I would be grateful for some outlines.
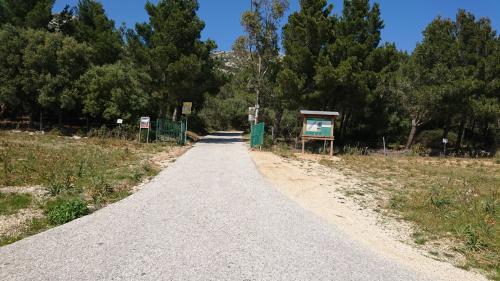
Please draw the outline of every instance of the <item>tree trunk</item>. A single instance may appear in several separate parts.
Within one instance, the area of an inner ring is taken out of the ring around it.
[[[62,111],[60,108],[58,111],[58,124],[59,128],[62,128]]]
[[[344,137],[345,128],[347,124],[347,121],[349,117],[350,113],[346,110],[344,114],[342,114],[341,122],[339,130],[339,139],[341,139],[341,141]]]
[[[6,109],[6,105],[3,103],[1,103],[0,106],[0,118],[4,118],[4,116]]]
[[[174,109],[172,117],[172,119],[175,123],[176,122],[178,118],[178,106],[175,106]]]
[[[455,147],[457,150],[461,148],[462,142],[465,132],[465,128],[466,120],[462,120],[460,123],[458,132],[456,145]]]
[[[283,109],[279,108],[276,112],[274,120],[274,137],[273,142],[274,144],[277,138],[277,135],[280,134],[281,121],[283,114]]]
[[[416,119],[412,119],[412,127],[409,135],[407,141],[405,148],[406,149],[410,149],[413,144],[415,136],[417,131],[418,123]]]

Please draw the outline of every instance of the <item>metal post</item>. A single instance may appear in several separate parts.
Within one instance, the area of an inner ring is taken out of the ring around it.
[[[384,155],[387,155],[386,151],[386,147],[385,136],[383,138],[383,143]]]
[[[184,141],[184,145],[187,141],[187,137],[188,125],[188,116],[186,116],[185,132]]]

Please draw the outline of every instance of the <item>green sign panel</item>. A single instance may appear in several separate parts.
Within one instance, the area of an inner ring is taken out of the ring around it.
[[[252,148],[260,146],[262,146],[264,142],[264,131],[265,127],[264,123],[258,123],[260,124],[253,125],[251,128],[251,134],[250,145]]]
[[[305,126],[304,131],[304,136],[326,137],[331,137],[332,135],[333,126],[332,119],[330,118],[307,117]]]

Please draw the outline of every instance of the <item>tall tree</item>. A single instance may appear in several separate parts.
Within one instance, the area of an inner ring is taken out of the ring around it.
[[[369,59],[378,47],[381,37],[381,31],[384,26],[380,16],[380,9],[377,3],[370,6],[369,0],[345,0],[342,15],[335,26],[334,30],[330,34],[331,38],[322,51],[316,66],[316,72],[315,81],[318,93],[313,101],[316,104],[320,105],[318,109],[333,108],[340,110],[342,114],[340,132],[340,136],[343,137],[349,123],[360,126],[360,120],[366,119],[364,110],[359,110],[367,108],[374,90],[377,86],[376,72],[381,70],[381,66],[370,64]]]
[[[270,111],[274,111],[274,128],[279,131],[279,123],[284,109],[281,102],[279,89],[275,86],[276,78],[281,66],[279,54],[279,42],[278,29],[280,21],[288,8],[289,4],[287,0],[251,0],[251,10],[243,13],[241,22],[246,33],[246,35],[238,39],[240,47],[244,48],[247,55],[246,68],[250,71],[251,75],[247,85],[250,90],[255,93],[256,104]],[[256,118],[257,123],[259,117],[257,111]]]
[[[103,5],[99,2],[95,0],[79,0],[76,10],[76,21],[74,21],[74,25],[75,32],[73,36],[80,42],[87,42],[94,50],[93,58],[92,60],[94,64],[100,65],[113,63],[119,60],[123,50],[123,44],[120,32],[115,28],[115,22],[107,17]]]
[[[416,92],[432,92],[426,94],[426,99],[432,100],[432,104],[427,104],[427,109],[430,113],[430,117],[443,126],[443,138],[447,138],[449,130],[458,122],[457,138],[456,147],[460,147],[466,123],[478,108],[490,108],[486,104],[495,101],[486,97],[492,97],[492,93],[488,90],[493,78],[494,68],[488,67],[495,56],[495,33],[492,29],[489,20],[483,19],[476,20],[472,14],[459,9],[455,21],[439,17],[434,20],[425,28],[423,40],[414,51],[412,60],[421,82],[416,88]],[[408,148],[412,143],[414,134],[411,133],[407,143]],[[412,133],[417,128],[418,122],[412,127]]]
[[[9,113],[22,113],[31,111],[36,103],[36,99],[33,99],[23,91],[23,79],[22,75],[23,67],[23,50],[26,45],[25,39],[22,35],[22,29],[13,26],[9,24],[4,26],[0,31],[0,109],[1,115]]]
[[[314,79],[316,72],[315,68],[320,54],[326,44],[333,41],[332,34],[337,18],[331,15],[333,9],[333,5],[327,5],[327,0],[300,0],[300,10],[290,15],[288,22],[283,29],[283,45],[285,53],[283,60],[283,69],[278,76],[278,83],[283,94],[289,102],[287,106],[291,109],[297,109],[301,106],[309,107],[313,105],[308,104],[308,99],[316,93],[316,85]]]
[[[132,53],[141,57],[138,61],[144,60],[153,80],[154,97],[157,101],[158,110],[160,117],[168,112],[172,113],[174,119],[178,117],[180,104],[184,101],[194,102],[195,108],[201,106],[203,99],[203,93],[214,90],[217,86],[214,66],[215,62],[211,56],[211,52],[217,47],[212,40],[202,41],[200,37],[205,23],[196,15],[199,5],[197,0],[161,0],[155,5],[149,2],[145,5],[149,16],[149,23],[137,25],[134,44],[137,49]]]

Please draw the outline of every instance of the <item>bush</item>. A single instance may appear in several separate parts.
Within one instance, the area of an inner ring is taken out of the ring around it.
[[[433,130],[429,130],[423,131],[418,135],[416,139],[416,143],[422,144],[423,146],[428,147],[440,148],[443,146],[442,142],[443,130],[441,129],[437,129]],[[450,147],[457,142],[457,134],[454,132],[449,132],[448,135],[448,142],[449,140],[448,147]]]
[[[47,209],[47,217],[50,223],[54,225],[60,225],[66,223],[83,216],[88,214],[89,211],[85,202],[79,198],[72,198],[66,200],[62,199],[58,199],[48,204]]]

